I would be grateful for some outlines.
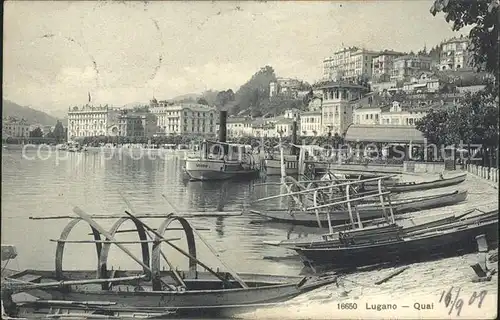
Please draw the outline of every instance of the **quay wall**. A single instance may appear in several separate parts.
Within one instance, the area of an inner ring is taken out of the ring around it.
[[[338,164],[340,165],[331,164],[329,168],[334,171],[347,172],[357,173],[362,172],[383,173],[387,173],[391,174],[393,173],[398,174],[403,172],[403,165],[375,164],[369,164],[365,165],[363,164]]]
[[[499,170],[498,168],[486,167],[478,165],[472,164],[467,164],[466,169],[467,172],[472,175],[478,178],[486,181],[493,185],[497,190],[498,188],[499,176]]]
[[[405,161],[403,165],[403,172],[408,173],[440,173],[444,171],[445,171],[445,163],[443,162],[423,162]]]

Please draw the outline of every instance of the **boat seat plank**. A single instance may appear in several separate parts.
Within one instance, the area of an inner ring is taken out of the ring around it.
[[[33,274],[24,274],[24,275],[17,277],[14,279],[22,281],[27,282],[39,283],[42,278],[42,276]]]

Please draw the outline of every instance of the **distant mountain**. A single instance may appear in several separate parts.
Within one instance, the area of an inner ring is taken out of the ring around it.
[[[175,98],[168,99],[168,101],[187,101],[191,100],[195,101],[203,95],[200,93],[188,93],[190,94],[186,94],[174,97]]]
[[[11,116],[26,119],[28,123],[33,124],[49,125],[52,126],[56,124],[58,119],[57,118],[42,111],[31,108],[32,107],[21,106],[11,101],[2,98],[2,117],[7,117]]]

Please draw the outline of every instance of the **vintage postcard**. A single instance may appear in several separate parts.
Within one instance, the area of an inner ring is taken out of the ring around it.
[[[2,128],[1,251],[2,268],[1,295],[2,319],[401,319],[495,319],[498,311],[499,54],[499,0],[343,1],[4,1]]]

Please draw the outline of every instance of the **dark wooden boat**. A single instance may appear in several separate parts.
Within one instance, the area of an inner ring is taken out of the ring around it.
[[[343,224],[350,221],[349,210],[320,211],[316,214],[311,211],[292,211],[284,209],[278,209],[276,210],[267,210],[264,212],[256,210],[250,210],[250,212],[258,215],[272,221],[296,224],[310,226],[318,226],[318,219],[320,222],[320,226],[326,226],[330,215],[330,220],[333,225]],[[391,203],[395,215],[415,211],[446,206],[456,204],[465,200],[467,196],[467,191],[456,191],[435,195],[396,200]],[[378,218],[383,214],[384,207],[381,203],[370,203],[358,205],[357,209],[362,220],[368,220]]]
[[[388,190],[393,193],[408,192],[412,191],[425,190],[450,186],[456,185],[465,181],[467,174],[465,173],[450,178],[446,178],[429,181],[421,182],[399,182],[395,183],[387,182],[385,185]],[[364,185],[364,190],[376,190],[377,186],[370,182]]]
[[[408,227],[403,227],[402,233],[406,235],[414,235],[429,231],[439,231],[452,228],[459,223],[460,225],[467,224],[473,224],[482,221],[494,220],[498,215],[498,211],[482,212],[477,216],[478,211],[474,209],[459,214],[455,214]],[[341,243],[337,233],[352,229],[350,224],[345,224],[343,225],[338,225],[331,229],[334,235],[330,234],[320,235],[318,234],[305,237],[300,237],[278,241],[264,241],[265,244],[274,246],[278,246],[286,248],[297,248],[295,247],[315,248],[328,247],[332,245],[338,245]],[[385,223],[385,219],[375,219],[364,223],[364,227],[377,226]],[[396,224],[400,225],[404,224],[396,220]]]
[[[336,281],[336,275],[326,275],[319,277],[293,277],[247,274],[237,274],[220,260],[221,264],[230,272],[217,272],[196,258],[195,233],[217,257],[217,254],[193,227],[182,217],[169,215],[156,231],[128,212],[117,221],[109,231],[104,230],[94,219],[77,207],[73,210],[78,216],[73,219],[63,231],[57,242],[55,271],[28,270],[12,275],[8,278],[10,297],[16,292],[28,292],[39,299],[35,301],[13,301],[3,296],[4,306],[15,315],[25,316],[31,319],[38,315],[52,314],[54,310],[92,317],[104,316],[115,317],[123,317],[140,314],[149,317],[170,317],[185,316],[194,317],[221,316],[271,303],[282,302],[309,291]],[[97,271],[63,271],[62,264],[65,243],[71,242],[95,244],[99,263]],[[130,242],[121,242],[113,239],[120,225],[127,220],[133,221],[141,240],[134,242],[141,245],[142,259],[136,257],[121,244]],[[142,267],[142,271],[120,271],[107,269],[107,256],[111,244],[116,245]],[[161,250],[160,245],[165,243],[189,258],[189,268],[185,271],[179,271],[173,267]],[[163,235],[170,223],[175,221],[179,221],[185,232],[188,244],[187,252],[173,244],[174,239],[166,239]],[[74,225],[83,220],[92,227],[94,240],[66,240]],[[162,257],[170,267],[170,271],[162,271],[160,265]],[[2,280],[2,292],[8,291]],[[201,272],[196,269],[198,265],[207,271]],[[107,240],[101,240],[102,235]]]
[[[443,227],[432,230],[417,230],[413,232],[404,231],[401,227],[391,224],[384,227],[378,227],[371,229],[362,229],[340,232],[338,241],[331,241],[327,244],[314,245],[310,247],[293,247],[305,265],[313,268],[327,266],[334,269],[347,269],[387,262],[397,263],[420,262],[440,257],[445,257],[474,252],[477,248],[475,237],[481,234],[485,234],[489,244],[494,248],[498,248],[498,210],[495,210],[494,218],[476,221],[472,223],[463,221],[449,224]]]

